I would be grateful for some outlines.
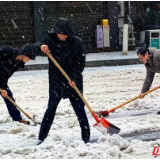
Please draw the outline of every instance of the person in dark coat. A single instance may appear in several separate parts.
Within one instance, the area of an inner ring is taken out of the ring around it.
[[[6,45],[0,45],[0,88],[2,89],[1,94],[1,95],[5,102],[9,113],[13,120],[14,121],[19,121],[20,123],[29,124],[29,121],[22,119],[20,112],[7,98],[6,100],[7,95],[14,101],[13,95],[7,83],[8,83],[8,79],[13,75],[13,73],[21,68],[24,68],[24,64],[28,61],[32,59],[33,61],[35,58],[35,56],[33,50],[36,48],[31,45],[25,44],[27,45],[23,45],[20,49],[14,48],[10,46]]]
[[[146,78],[145,78],[141,92],[139,96],[139,98],[143,98],[145,97],[144,93],[148,91],[150,88],[152,84],[155,74],[156,73],[160,73],[160,49],[152,48],[147,49],[146,47],[142,47],[137,51],[137,55],[139,59],[143,62],[146,68]],[[160,110],[159,112],[156,113],[159,114],[160,114]]]
[[[56,110],[59,103],[62,98],[69,98],[69,99],[77,117],[81,128],[82,139],[86,144],[90,138],[90,130],[88,120],[85,111],[84,107],[84,103],[72,87],[73,84],[75,84],[82,94],[83,92],[83,78],[82,73],[84,69],[85,65],[85,61],[86,51],[84,47],[83,42],[79,37],[75,36],[72,25],[69,19],[65,18],[59,18],[56,22],[54,26],[49,32],[44,39],[36,43],[41,49],[41,51],[47,54],[50,53],[56,60],[68,75],[72,81],[68,83],[66,79],[63,75],[49,58],[49,96],[48,107],[44,115],[40,129],[39,136],[39,140],[38,145],[44,141],[47,136],[50,129],[52,123],[54,119]]]

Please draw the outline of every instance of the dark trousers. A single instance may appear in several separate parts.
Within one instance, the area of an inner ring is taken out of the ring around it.
[[[2,95],[2,99],[3,98],[5,102],[9,113],[13,120],[14,121],[18,121],[22,119],[21,114],[20,116],[20,112],[6,97],[5,99]],[[15,101],[13,97],[13,95],[9,87],[7,85],[7,90],[6,90],[9,97],[14,101]]]
[[[81,128],[81,132],[83,141],[85,141],[89,140],[90,136],[90,130],[88,121],[84,108],[84,104],[82,100],[78,97],[73,97],[68,99],[70,100],[70,101],[74,110],[76,115],[77,115],[79,123]],[[57,98],[51,98],[50,96],[49,100],[48,107],[44,115],[40,129],[39,136],[39,140],[41,140],[43,141],[47,136],[49,132],[51,125],[53,122],[55,115],[56,110],[59,103],[62,98],[63,97]]]

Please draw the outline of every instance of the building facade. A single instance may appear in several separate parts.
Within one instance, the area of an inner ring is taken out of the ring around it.
[[[157,0],[153,2],[149,1],[85,1],[22,1],[0,1],[0,11],[1,15],[0,24],[0,43],[6,45],[10,45],[15,47],[19,47],[26,43],[33,43],[41,39],[46,35],[47,31],[51,29],[57,18],[62,17],[66,17],[72,20],[76,35],[80,36],[83,39],[88,52],[97,52],[117,50],[121,49],[122,42],[123,28],[123,24],[129,24],[129,46],[137,46],[139,43],[141,38],[140,35],[142,31],[149,29],[156,29],[160,28],[159,11],[160,4]],[[96,48],[95,41],[95,33],[96,25],[101,24],[101,19],[108,19],[110,30],[110,47],[100,48]]]

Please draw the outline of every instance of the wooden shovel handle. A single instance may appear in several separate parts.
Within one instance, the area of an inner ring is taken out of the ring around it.
[[[48,56],[57,67],[65,77],[68,81],[69,83],[71,80],[69,76],[68,76],[66,72],[65,72],[59,64],[53,57],[51,54],[47,54]],[[91,108],[90,106],[85,99],[79,90],[76,86],[75,84],[73,87],[82,100],[88,108],[93,115],[94,112]]]
[[[112,112],[117,109],[135,100],[139,98],[139,96],[138,96],[134,98],[130,100],[129,100],[126,102],[108,111],[108,112]],[[160,88],[160,86],[156,87],[144,93],[144,95],[146,95],[151,92]]]
[[[6,98],[15,106],[24,114],[30,119],[34,122],[36,121],[30,117],[24,110],[20,107],[7,95],[7,97]],[[2,89],[0,87],[0,92],[2,92]]]

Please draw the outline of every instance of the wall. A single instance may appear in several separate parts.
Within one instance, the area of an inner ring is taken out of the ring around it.
[[[1,17],[0,22],[0,44],[3,45],[10,45],[14,47],[19,47],[26,43],[33,43],[35,38],[34,37],[35,33],[34,35],[33,15],[33,9],[32,2],[18,1],[0,1],[0,13]]]

